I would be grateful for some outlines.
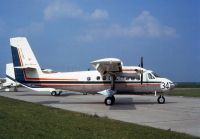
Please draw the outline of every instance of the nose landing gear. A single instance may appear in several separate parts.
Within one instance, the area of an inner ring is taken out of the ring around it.
[[[112,95],[113,96],[106,97],[104,101],[105,105],[113,105],[115,101],[115,97]]]
[[[164,104],[165,102],[165,97],[161,95],[157,98],[157,102],[160,104]]]

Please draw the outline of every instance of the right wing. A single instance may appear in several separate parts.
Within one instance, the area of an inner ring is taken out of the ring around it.
[[[94,61],[91,62],[91,63],[95,69],[101,73],[103,75],[107,73],[111,73],[122,72],[122,65],[123,65],[121,60],[114,58],[104,58],[106,59],[101,59]]]

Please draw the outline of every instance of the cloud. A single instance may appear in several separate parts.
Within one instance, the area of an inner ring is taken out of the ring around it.
[[[96,9],[95,9],[93,13],[91,13],[90,17],[93,19],[98,19],[96,20],[103,19],[108,19],[109,15],[106,10]]]
[[[44,15],[45,19],[49,20],[57,18],[70,17],[81,17],[83,16],[83,12],[77,5],[66,2],[62,1],[64,2],[59,1],[55,1],[51,3],[45,8],[44,13]]]
[[[73,3],[58,0],[48,4],[47,6],[44,10],[44,19],[47,20],[52,20],[62,18],[77,18],[89,20],[91,19],[96,20],[101,20],[108,19],[109,15],[106,10],[100,9],[96,9],[92,12],[87,12],[83,10],[77,5]]]
[[[139,16],[134,19],[133,20],[131,27],[130,25],[130,30],[129,34],[132,36],[147,36],[152,37],[169,36],[174,36],[176,34],[176,30],[174,28],[164,25],[163,25],[153,16],[147,11],[143,11]]]
[[[113,24],[107,27],[100,28],[87,30],[87,32],[82,36],[79,38],[83,41],[94,41],[100,38],[102,39],[102,38],[106,39],[116,37],[136,38],[145,37],[151,38],[166,37],[174,37],[177,35],[176,30],[175,28],[161,24],[158,19],[157,19],[153,16],[147,11],[142,11],[137,17],[133,19],[131,23],[126,27],[119,24]]]
[[[44,28],[44,23],[36,22],[31,23],[30,25],[20,28],[16,29],[14,33],[14,34],[19,35],[24,35],[36,33],[39,33],[43,32]]]

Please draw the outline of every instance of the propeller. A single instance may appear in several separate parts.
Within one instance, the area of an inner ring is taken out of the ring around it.
[[[140,63],[140,67],[143,68],[143,57],[142,55]],[[141,70],[141,84],[143,84],[143,70]]]

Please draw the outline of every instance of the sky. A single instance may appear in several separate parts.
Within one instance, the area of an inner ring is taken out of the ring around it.
[[[200,82],[200,0],[116,0],[26,0],[1,0],[0,7],[0,77],[5,77],[5,64],[11,62],[11,52],[9,44],[9,38],[14,37],[27,37],[34,53],[41,67],[53,69],[57,71],[71,71],[92,69],[90,62],[102,58],[108,58],[112,57],[121,59],[125,65],[138,65],[140,62],[140,57],[144,56],[144,68],[152,70],[164,77],[168,78],[176,82]]]

